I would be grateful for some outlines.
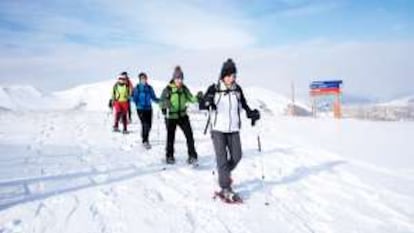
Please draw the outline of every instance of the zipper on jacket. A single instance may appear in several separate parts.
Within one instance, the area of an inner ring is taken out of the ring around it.
[[[229,132],[231,132],[231,127],[232,119],[231,110],[232,106],[231,101],[231,95],[229,92],[228,96],[229,94]]]
[[[178,113],[178,118],[182,117],[181,116],[180,112],[181,114],[181,92],[178,92],[177,90],[178,98],[178,110],[177,115]]]
[[[144,99],[144,105],[146,105],[142,107],[147,108],[151,106],[146,104],[151,102],[149,101],[147,101],[148,89],[149,88],[145,85],[143,85]]]

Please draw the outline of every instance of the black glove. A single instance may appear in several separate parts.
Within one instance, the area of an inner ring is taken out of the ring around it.
[[[166,111],[168,111],[164,108],[161,109],[163,115],[166,115]]]
[[[205,105],[207,108],[208,110],[211,107],[212,110],[216,110],[216,106],[214,102],[214,95],[210,94],[208,95],[206,95],[205,100]]]
[[[247,118],[251,119],[252,123],[251,121],[252,126],[254,126],[256,121],[260,119],[260,112],[256,109],[252,110],[247,112]]]
[[[197,92],[196,96],[199,103],[203,98],[203,93],[204,92],[201,91]]]
[[[109,108],[112,108],[113,106],[113,101],[114,100],[110,99],[108,105]]]
[[[202,110],[207,110],[211,107],[212,110],[216,110],[216,106],[214,104],[214,95],[208,95],[208,94],[204,96],[201,96],[202,97],[198,99],[199,103],[199,109]],[[202,94],[201,90],[197,95],[201,94],[202,95]]]

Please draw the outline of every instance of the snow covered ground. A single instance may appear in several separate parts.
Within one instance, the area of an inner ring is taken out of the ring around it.
[[[106,109],[111,82],[87,85],[51,95],[52,106],[66,102],[66,106],[39,111],[16,110],[0,111],[0,233],[35,232],[51,233],[80,232],[120,233],[125,232],[298,232],[368,232],[383,233],[398,232],[403,233],[414,232],[414,161],[411,140],[414,136],[414,122],[370,122],[364,121],[283,117],[280,113],[286,102],[275,94],[263,91],[246,91],[253,107],[259,106],[270,111],[263,111],[263,118],[257,128],[252,128],[247,120],[243,123],[242,140],[244,153],[242,161],[234,173],[235,189],[241,193],[246,203],[239,205],[229,205],[212,199],[212,192],[217,189],[214,154],[210,137],[202,134],[206,118],[203,113],[194,113],[190,115],[201,167],[194,169],[184,163],[187,157],[184,136],[177,130],[176,153],[177,164],[164,169],[165,130],[159,111],[155,107],[153,127],[151,134],[152,149],[148,151],[141,146],[139,134],[140,126],[135,114],[130,126],[131,134],[124,135],[111,132],[112,116]],[[260,133],[263,150],[258,153],[256,137]],[[157,93],[163,84],[156,84]],[[5,97],[0,96],[1,104]]]

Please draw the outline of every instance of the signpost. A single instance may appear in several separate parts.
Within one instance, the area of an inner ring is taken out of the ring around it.
[[[310,84],[310,94],[312,101],[312,108],[314,116],[316,116],[317,107],[316,103],[319,98],[321,97],[325,97],[334,96],[336,100],[332,101],[334,117],[337,118],[341,118],[341,113],[340,96],[342,92],[341,91],[341,84],[343,84],[343,80],[333,80],[331,81],[315,81]]]

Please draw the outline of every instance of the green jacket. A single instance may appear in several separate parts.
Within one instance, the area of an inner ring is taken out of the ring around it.
[[[179,89],[173,82],[164,89],[161,95],[160,100],[160,105],[161,109],[165,109],[167,114],[165,115],[169,119],[177,119],[187,115],[186,111],[188,103],[194,103],[198,101],[197,97],[193,96],[187,87],[184,85]]]

